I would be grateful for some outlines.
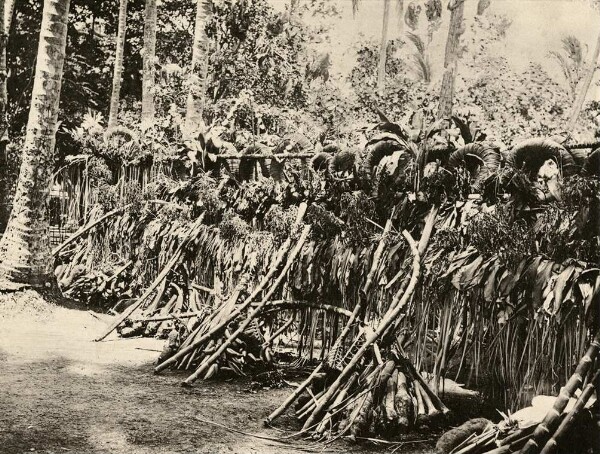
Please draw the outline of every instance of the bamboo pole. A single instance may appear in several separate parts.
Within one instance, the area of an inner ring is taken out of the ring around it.
[[[198,227],[202,224],[204,216],[202,214],[195,222],[190,231],[188,239],[182,242],[177,249],[170,261],[165,266],[157,277],[141,296],[118,317],[117,318],[102,335],[95,339],[96,342],[103,340],[140,306],[166,278],[174,266],[180,261],[184,251],[188,244],[188,240],[193,239],[196,235]]]
[[[303,230],[299,239],[295,247],[289,255],[285,266],[278,277],[262,300],[260,304],[249,313],[245,321],[241,323],[236,331],[222,343],[220,347],[206,360],[200,366],[196,371],[182,382],[182,385],[191,385],[200,375],[204,374],[207,370],[224,352],[234,340],[238,338],[240,334],[246,330],[246,329],[258,314],[262,310],[278,287],[281,285],[296,257],[300,251],[309,235],[311,229],[310,225],[306,225]]]
[[[163,281],[175,265],[180,261],[183,251],[183,244],[182,244],[171,259],[163,269],[159,275],[155,280],[138,299],[135,303],[128,307],[109,327],[102,335],[95,339],[97,343],[105,338],[115,329],[141,305]]]
[[[298,386],[290,396],[275,410],[265,419],[265,424],[268,425],[289,408],[289,406],[293,404],[299,396],[311,383],[324,366],[325,362],[321,362],[313,371],[309,377],[304,382]],[[341,344],[346,336],[349,332],[360,311],[362,305],[358,302],[356,305],[351,315],[335,343],[333,348],[335,348]]]
[[[585,406],[596,390],[596,383],[600,375],[600,370],[598,370],[582,392],[577,401],[574,407],[568,415],[563,420],[552,437],[548,441],[542,450],[540,454],[551,454],[555,453],[561,442],[573,424],[575,419],[577,416]]]
[[[587,374],[600,348],[600,329],[595,335],[588,349],[585,354],[581,359],[574,373],[570,378],[565,386],[561,390],[552,409],[546,415],[544,419],[538,426],[529,440],[526,444],[519,452],[521,454],[535,454],[546,441],[548,437],[555,430],[559,423],[560,418],[570,399],[578,388],[582,386],[584,378]]]
[[[174,355],[162,363],[156,366],[153,372],[158,373],[176,362],[184,356],[218,333],[224,330],[228,324],[238,316],[242,311],[246,310],[275,274],[279,266],[282,262],[291,244],[291,237],[288,238],[282,246],[275,261],[267,274],[261,281],[253,291],[240,306],[235,309],[231,314],[191,344],[180,350]],[[302,203],[299,207],[296,221],[294,226],[299,225],[303,218],[307,208],[306,203]]]
[[[337,392],[342,384],[351,374],[362,357],[369,348],[385,331],[389,327],[399,314],[402,308],[411,296],[415,289],[421,273],[420,255],[418,249],[417,244],[407,231],[403,231],[403,235],[409,244],[413,255],[413,270],[410,282],[398,305],[386,314],[374,334],[369,336],[334,382],[329,388],[327,392],[320,400],[319,404],[304,424],[302,431],[309,430],[315,423],[317,418],[324,410],[332,398]]]

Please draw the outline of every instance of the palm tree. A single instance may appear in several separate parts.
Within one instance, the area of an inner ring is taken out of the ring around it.
[[[49,275],[50,249],[48,238],[48,220],[46,206],[50,183],[56,132],[59,102],[67,36],[67,25],[70,0],[45,0],[44,4],[31,104],[25,141],[23,148],[22,162],[11,214],[5,233],[0,242],[0,276],[5,280],[36,285],[43,284]]]
[[[450,0],[448,7],[451,11],[450,25],[446,45],[444,66],[445,70],[442,82],[437,119],[448,117],[452,114],[453,96],[458,56],[459,40],[463,30],[462,24],[464,9],[464,0]]]
[[[115,65],[114,67],[112,91],[110,102],[110,107],[108,123],[108,129],[115,127],[117,123],[120,95],[121,83],[123,68],[123,62],[125,41],[127,8],[128,0],[120,0],[118,27],[116,45]]]
[[[388,30],[390,11],[390,0],[384,0],[383,22],[379,55],[377,79],[377,86],[380,96],[383,96],[385,91],[386,62],[387,57]]]
[[[208,74],[209,58],[209,39],[206,33],[206,26],[212,15],[212,0],[197,0],[197,5],[191,67],[192,81],[187,99],[185,127],[185,133],[194,135],[199,132],[203,125],[203,121],[202,116],[205,102],[206,84]]]
[[[384,95],[385,85],[385,73],[387,54],[388,33],[390,13],[390,0],[384,0],[384,4],[383,21],[381,39],[379,54],[377,80],[377,88],[380,95]],[[353,15],[358,12],[360,0],[352,0]],[[398,0],[399,5],[398,7],[401,12],[403,0]]]
[[[556,60],[568,84],[570,94],[574,97],[576,96],[577,86],[582,76],[585,60],[585,56],[583,51],[583,47],[579,39],[572,35],[568,35],[561,39],[562,45],[562,51],[551,51],[549,55]]]
[[[7,78],[7,69],[6,54],[7,38],[6,21],[4,20],[5,14],[5,0],[0,0],[0,126],[4,130],[4,120],[7,104],[7,86],[6,82]]]
[[[7,82],[8,76],[6,56],[7,43],[14,9],[14,0],[0,0],[0,226],[4,226],[9,216],[4,203],[7,190],[6,173],[7,158],[6,155],[6,148],[8,141],[8,127],[6,113],[7,115],[8,99]]]
[[[11,28],[14,11],[15,4],[15,0],[8,0],[6,1],[5,2],[4,12],[5,24],[5,30],[7,34],[8,34]]]
[[[593,79],[594,74],[599,62],[600,52],[600,34],[599,34],[590,65],[583,80],[582,84],[576,98],[569,117],[569,121],[567,127],[567,131],[571,132],[574,128],[582,108]]]
[[[156,0],[146,0],[144,19],[144,40],[142,53],[143,61],[142,100],[142,108],[141,119],[142,129],[145,129],[153,124],[155,115],[154,94],[155,79],[156,41],[157,9]]]
[[[3,148],[6,143],[5,139],[6,133],[6,111],[8,103],[7,82],[8,77],[7,70],[6,52],[8,36],[10,30],[14,8],[14,0],[0,0],[0,18],[4,20],[0,20],[0,127],[2,139],[0,142],[1,147],[0,154],[4,152]]]

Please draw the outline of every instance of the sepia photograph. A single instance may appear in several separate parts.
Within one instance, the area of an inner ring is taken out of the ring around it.
[[[600,107],[600,0],[0,0],[0,454],[600,454]]]

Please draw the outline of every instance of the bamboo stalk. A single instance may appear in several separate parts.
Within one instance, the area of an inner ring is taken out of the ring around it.
[[[180,247],[173,257],[163,269],[159,275],[151,285],[146,290],[138,300],[126,309],[109,327],[102,335],[95,339],[96,343],[104,339],[138,308],[152,293],[161,283],[166,277],[174,266],[180,261],[184,247],[180,246]]]
[[[542,449],[541,454],[551,454],[555,453],[561,442],[572,426],[577,416],[585,406],[596,390],[595,387],[596,382],[600,376],[600,370],[597,370],[592,379],[583,390],[574,407],[571,411],[562,421],[554,434]]]
[[[403,234],[410,246],[414,256],[413,263],[413,271],[410,282],[405,293],[399,302],[404,304],[399,304],[385,315],[373,336],[367,339],[355,354],[349,363],[339,375],[332,385],[329,387],[328,391],[322,399],[320,403],[305,423],[302,430],[307,430],[315,423],[316,419],[323,411],[325,407],[336,393],[344,380],[351,374],[358,363],[367,350],[375,340],[379,338],[383,333],[391,324],[399,314],[402,308],[411,296],[420,277],[421,267],[420,260],[420,256],[416,243],[407,231],[403,231]]]
[[[561,390],[555,402],[553,407],[547,414],[544,419],[538,426],[531,437],[523,448],[519,452],[519,454],[533,454],[537,452],[542,444],[545,443],[551,433],[552,434],[558,425],[560,418],[570,399],[578,388],[582,386],[584,378],[587,374],[600,348],[600,329],[595,335],[588,349],[585,354],[581,359],[574,373],[570,378],[565,386]]]
[[[132,206],[132,204],[128,204],[124,206],[111,211],[96,220],[85,226],[76,232],[66,239],[60,244],[52,251],[52,256],[56,256],[61,250],[104,221],[124,211],[128,208]]]
[[[298,386],[290,396],[275,410],[265,419],[265,424],[268,425],[283,413],[292,405],[303,391],[309,386],[320,371],[324,366],[324,362],[321,362],[313,371],[309,377],[304,382]],[[333,348],[341,344],[351,328],[360,310],[361,306],[360,302],[356,304],[354,309],[347,322],[335,343]]]
[[[251,311],[244,322],[242,322],[230,338],[226,339],[216,352],[212,354],[204,365],[199,367],[196,371],[182,382],[182,385],[191,385],[200,375],[204,373],[209,366],[220,356],[231,343],[236,338],[244,331],[268,302],[275,291],[281,284],[293,262],[303,246],[309,234],[311,229],[310,225],[306,225],[303,230],[295,248],[291,251],[286,264],[275,282],[262,300],[260,304]]]
[[[271,266],[267,274],[254,289],[250,296],[240,305],[224,319],[214,326],[205,334],[167,360],[155,367],[154,372],[158,373],[173,364],[182,357],[206,341],[224,330],[229,323],[233,320],[243,311],[250,306],[253,301],[275,274],[279,266],[283,261],[285,255],[289,249],[291,242],[291,237],[289,237],[282,246],[275,261]],[[306,211],[307,205],[303,202],[299,207],[296,221],[294,226],[299,225],[303,218]]]

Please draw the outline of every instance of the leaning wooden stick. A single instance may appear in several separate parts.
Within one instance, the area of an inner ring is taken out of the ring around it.
[[[306,225],[303,230],[297,244],[288,257],[286,264],[279,276],[263,299],[260,304],[249,313],[245,321],[240,324],[238,328],[231,336],[224,340],[218,349],[206,360],[201,364],[195,372],[183,381],[182,385],[190,385],[212,365],[241,333],[243,333],[253,320],[268,302],[275,291],[282,283],[295,259],[307,239],[311,229],[310,225]]]
[[[268,425],[287,410],[296,400],[304,390],[308,387],[323,368],[325,363],[321,362],[313,371],[307,379],[296,388],[292,394],[274,411],[265,419],[265,424]],[[359,313],[361,308],[361,304],[359,301],[355,306],[355,307],[351,315],[335,343],[333,348],[342,344],[343,340],[347,336]]]
[[[96,220],[88,224],[74,233],[60,244],[52,251],[52,255],[55,256],[63,249],[67,246],[92,229],[106,220],[114,216],[123,212],[128,208],[132,206],[132,204],[128,204],[124,206],[111,211],[102,216]]]
[[[364,286],[362,290],[363,294],[367,295],[371,287],[374,278],[376,273],[379,266],[380,259],[382,255],[389,233],[392,227],[392,221],[391,217],[387,221],[384,228],[381,238],[377,247],[373,255],[373,259],[371,268],[369,272]]]
[[[568,432],[576,418],[592,396],[596,390],[595,386],[600,376],[600,370],[597,370],[592,379],[583,390],[571,412],[565,417],[554,434],[542,449],[541,454],[554,454],[559,446],[564,437]]]
[[[288,237],[280,249],[274,262],[270,267],[268,272],[242,304],[241,304],[224,319],[214,326],[206,333],[192,343],[180,350],[173,356],[155,367],[154,372],[158,373],[175,363],[208,340],[224,331],[228,324],[236,318],[243,311],[247,309],[258,295],[265,287],[275,274],[280,265],[283,261],[288,251],[291,244],[291,237]],[[305,214],[307,207],[306,203],[302,203],[299,207],[297,216],[294,227],[298,226],[301,222]]]
[[[140,306],[144,303],[144,302],[164,280],[175,266],[180,262],[183,252],[188,245],[188,240],[193,238],[196,236],[198,227],[203,223],[204,214],[196,220],[194,225],[190,231],[190,236],[180,244],[173,256],[165,266],[154,281],[139,298],[120,315],[109,327],[102,335],[95,339],[96,342],[103,340]]]
[[[103,340],[139,307],[140,307],[153,292],[162,282],[167,276],[175,265],[180,261],[183,251],[183,245],[180,245],[177,251],[158,276],[154,281],[138,299],[138,300],[127,308],[109,327],[102,335],[95,339],[96,342]]]
[[[409,244],[413,254],[413,270],[410,282],[404,294],[398,304],[385,315],[377,329],[373,335],[369,336],[329,388],[313,412],[306,421],[303,427],[303,431],[309,430],[315,423],[318,416],[322,414],[334,395],[336,395],[341,385],[351,374],[365,353],[376,340],[381,336],[397,317],[406,303],[411,297],[415,289],[420,276],[421,269],[420,256],[417,246],[417,244],[407,231],[403,231],[403,235]]]
[[[536,453],[558,426],[561,416],[569,401],[573,396],[576,390],[582,386],[583,381],[589,370],[600,349],[600,329],[595,335],[586,353],[581,359],[574,373],[570,378],[565,386],[561,390],[552,409],[547,414],[544,419],[537,427],[533,435],[526,444],[519,452],[521,454],[532,454]]]

